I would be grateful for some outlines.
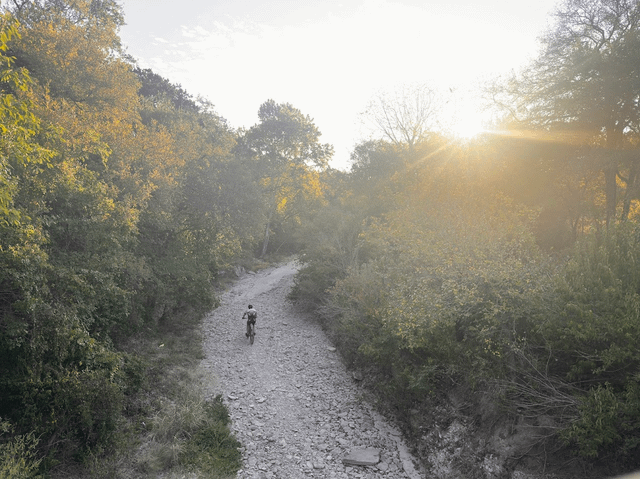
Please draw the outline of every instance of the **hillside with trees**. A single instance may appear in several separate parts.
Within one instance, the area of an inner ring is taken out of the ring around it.
[[[127,445],[162,408],[161,400],[149,401],[170,359],[146,349],[164,342],[168,333],[195,327],[204,314],[216,306],[215,288],[223,275],[274,245],[290,253],[288,229],[322,192],[317,177],[332,149],[318,142],[319,133],[312,120],[293,107],[268,101],[260,108],[260,123],[247,132],[233,130],[212,106],[151,71],[138,68],[125,56],[117,33],[124,20],[116,2],[16,2],[3,12],[0,23],[0,130],[0,319],[0,415],[2,427],[2,477],[12,477],[22,468],[63,475],[70,464],[92,462]],[[278,130],[285,147],[262,152]]]
[[[560,6],[554,28],[547,33],[540,57],[525,71],[487,87],[487,96],[502,114],[492,129],[467,142],[457,142],[423,127],[432,115],[413,111],[415,105],[429,105],[422,91],[406,91],[403,97],[377,99],[371,112],[381,135],[354,148],[351,173],[328,178],[331,194],[326,205],[306,227],[302,258],[307,266],[300,274],[292,298],[317,312],[352,368],[363,371],[387,408],[399,417],[425,458],[434,450],[447,450],[457,463],[456,477],[477,477],[481,458],[493,454],[505,472],[524,462],[536,471],[555,471],[568,478],[579,468],[581,477],[601,477],[638,469],[640,453],[638,326],[638,256],[640,250],[636,177],[640,87],[635,71],[640,13],[638,3],[570,0]],[[457,443],[444,440],[456,431],[465,431]]]
[[[0,15],[0,477],[112,477],[143,436],[149,456],[130,467],[143,478],[177,466],[195,467],[198,430],[221,446],[219,456],[196,467],[210,474],[234,474],[241,465],[222,402],[198,404],[196,419],[175,412],[193,397],[181,389],[199,354],[198,322],[217,304],[216,290],[239,268],[273,255],[297,255],[303,265],[290,299],[315,312],[349,366],[360,373],[380,400],[380,408],[397,418],[427,463],[432,450],[450,448],[458,477],[479,477],[478,456],[497,455],[504,472],[524,461],[531,470],[600,477],[640,469],[640,228],[639,223],[640,55],[640,6],[633,0],[567,0],[560,5],[539,57],[525,70],[486,87],[486,96],[499,114],[493,127],[471,140],[459,140],[434,129],[441,106],[428,87],[404,89],[400,95],[373,100],[369,115],[378,132],[353,148],[349,173],[328,167],[334,149],[321,141],[320,126],[292,105],[268,100],[257,106],[258,122],[248,129],[234,129],[212,105],[128,58],[117,34],[125,19],[116,1],[13,1]],[[453,424],[465,432],[458,445],[443,441]]]

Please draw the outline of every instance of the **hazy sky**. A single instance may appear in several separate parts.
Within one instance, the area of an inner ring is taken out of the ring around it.
[[[123,43],[142,68],[148,68],[178,84],[194,96],[203,96],[213,103],[218,114],[227,119],[232,127],[251,126],[256,123],[259,105],[270,98],[280,103],[287,102],[313,118],[322,133],[321,141],[333,144],[336,150],[334,167],[346,167],[353,146],[363,138],[359,116],[375,93],[401,84],[425,82],[439,88],[453,89],[460,98],[461,116],[473,122],[476,116],[468,93],[485,79],[521,66],[537,52],[537,38],[545,29],[557,0],[516,1],[512,0],[248,0],[121,0],[127,24],[121,31]]]

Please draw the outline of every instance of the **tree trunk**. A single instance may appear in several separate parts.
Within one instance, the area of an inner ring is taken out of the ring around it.
[[[610,222],[615,219],[616,206],[617,200],[617,186],[616,182],[617,174],[617,168],[613,165],[609,165],[604,169],[605,179],[606,210],[606,228],[609,229]]]
[[[618,161],[617,153],[622,144],[623,134],[622,130],[613,122],[606,130],[607,157],[605,160],[605,165],[604,169],[605,179],[606,211],[606,228],[608,229],[611,221],[615,221],[616,216],[617,196],[617,183]]]
[[[270,224],[272,216],[272,214],[270,214],[266,224],[264,236],[262,249],[260,257],[263,258],[266,253],[268,246],[269,242],[270,230]]]
[[[623,204],[623,209],[621,217],[621,221],[626,222],[628,218],[630,210],[630,205],[632,198],[636,192],[635,183],[637,178],[638,172],[638,161],[633,161],[629,171],[625,192]]]

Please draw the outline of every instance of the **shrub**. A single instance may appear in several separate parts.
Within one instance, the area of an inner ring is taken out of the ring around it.
[[[231,433],[229,429],[229,418],[227,410],[222,402],[222,398],[218,395],[213,401],[204,404],[204,419],[202,423],[185,445],[183,453],[183,459],[185,464],[194,466],[207,477],[234,476],[241,467],[241,455],[238,449],[240,444]]]
[[[34,479],[42,477],[37,473],[41,460],[37,458],[36,451],[38,440],[32,432],[26,435],[13,435],[14,427],[7,421],[0,419],[0,479]]]
[[[640,411],[640,354],[636,345],[640,334],[640,230],[637,225],[624,224],[612,228],[606,233],[591,236],[578,243],[559,285],[558,316],[542,325],[541,331],[546,340],[545,354],[550,364],[549,373],[567,381],[571,381],[583,391],[580,396],[579,416],[563,433],[563,438],[574,447],[579,455],[593,460],[612,459],[619,466],[640,467],[640,422],[637,418]]]

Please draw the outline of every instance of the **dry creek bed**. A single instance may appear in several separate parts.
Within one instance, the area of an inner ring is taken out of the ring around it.
[[[221,393],[230,411],[233,432],[242,444],[243,468],[236,477],[265,479],[326,478],[399,478],[416,479],[423,477],[407,448],[398,429],[377,413],[364,398],[365,394],[346,368],[320,327],[312,318],[300,314],[286,299],[298,267],[294,261],[256,273],[245,273],[221,298],[221,305],[204,320],[205,354],[202,367],[210,379],[207,390],[209,398]],[[240,318],[249,303],[259,311],[255,344],[250,346],[245,335],[245,321]]]

